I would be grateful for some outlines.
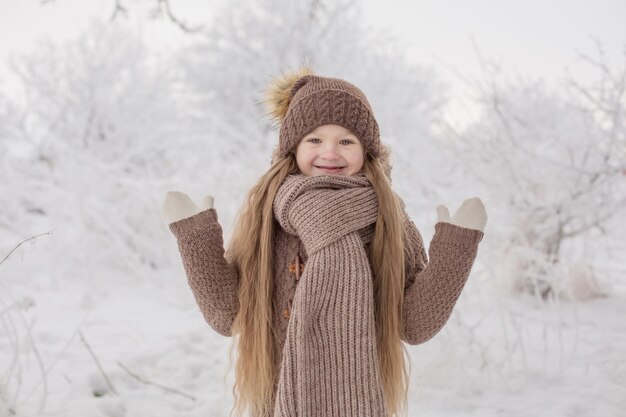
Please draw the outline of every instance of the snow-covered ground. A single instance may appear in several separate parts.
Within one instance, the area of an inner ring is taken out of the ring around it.
[[[0,364],[3,378],[9,376],[7,398],[17,403],[18,416],[227,416],[231,406],[232,369],[228,374],[228,355],[231,339],[218,335],[204,322],[187,285],[182,268],[159,273],[141,283],[125,282],[118,271],[101,271],[88,280],[68,279],[66,283],[51,280],[43,274],[26,278],[15,273],[28,269],[28,258],[38,252],[29,246],[26,257],[15,254],[5,262],[0,270],[3,310],[0,338]],[[440,333],[425,344],[407,347],[412,361],[409,416],[534,416],[624,416],[626,404],[626,291],[618,289],[609,297],[578,303],[545,304],[528,297],[491,297],[480,291],[481,278],[473,274],[448,323]],[[9,410],[0,410],[0,415],[12,415]]]

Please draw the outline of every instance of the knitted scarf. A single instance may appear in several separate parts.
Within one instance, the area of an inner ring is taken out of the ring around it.
[[[287,232],[298,236],[305,246],[308,258],[294,295],[281,363],[275,403],[274,416],[332,417],[336,416],[349,417],[386,416],[376,343],[373,286],[371,268],[364,247],[373,237],[379,202],[368,179],[362,173],[354,176],[321,175],[317,176],[288,175],[278,191],[273,206],[276,219]]]

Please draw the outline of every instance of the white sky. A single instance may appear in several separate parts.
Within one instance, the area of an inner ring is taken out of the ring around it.
[[[506,72],[542,77],[554,84],[567,67],[572,73],[584,80],[589,74],[577,59],[577,52],[593,53],[592,37],[596,37],[604,43],[607,54],[617,63],[626,42],[626,0],[530,0],[520,1],[476,0],[472,1],[460,0],[437,1],[433,0],[362,0],[366,23],[375,27],[388,29],[406,43],[406,55],[413,61],[436,66],[451,81],[454,93],[461,97],[463,88],[459,80],[455,80],[443,64],[471,76],[479,75],[479,65],[471,40],[475,41],[483,55],[502,64]],[[87,17],[93,14],[107,19],[112,13],[115,2],[111,0],[56,0],[52,3],[41,6],[41,0],[0,0],[0,70],[6,79],[4,64],[9,51],[29,48],[37,37],[46,36],[56,39],[64,39],[72,36],[87,24]],[[209,20],[213,6],[224,1],[170,0],[174,12],[182,19],[192,24],[201,20]],[[140,13],[134,5],[130,10],[131,15]],[[143,0],[143,4],[155,4],[157,0]]]
[[[388,27],[410,43],[408,54],[417,59],[425,60],[436,57],[461,68],[468,66],[473,70],[477,65],[470,38],[474,38],[484,55],[500,60],[508,68],[532,75],[551,76],[561,72],[564,66],[575,66],[576,49],[590,51],[590,36],[597,37],[607,44],[607,48],[614,53],[619,52],[626,40],[626,2],[622,0],[549,0],[504,1],[500,0],[446,1],[423,0],[413,1],[388,0],[384,2],[367,0],[366,9],[373,23]]]

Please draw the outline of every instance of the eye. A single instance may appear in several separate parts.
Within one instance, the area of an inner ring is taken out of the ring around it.
[[[355,143],[352,139],[344,139],[340,141],[342,142],[342,143],[346,145],[347,145]]]
[[[307,138],[307,142],[316,143],[320,143],[318,142],[314,142],[316,141],[320,141],[320,139],[318,138],[313,137],[308,139]]]

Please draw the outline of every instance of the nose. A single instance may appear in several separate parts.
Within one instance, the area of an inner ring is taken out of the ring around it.
[[[339,158],[339,154],[336,145],[332,144],[325,144],[325,145],[320,155],[322,158],[331,160]]]

